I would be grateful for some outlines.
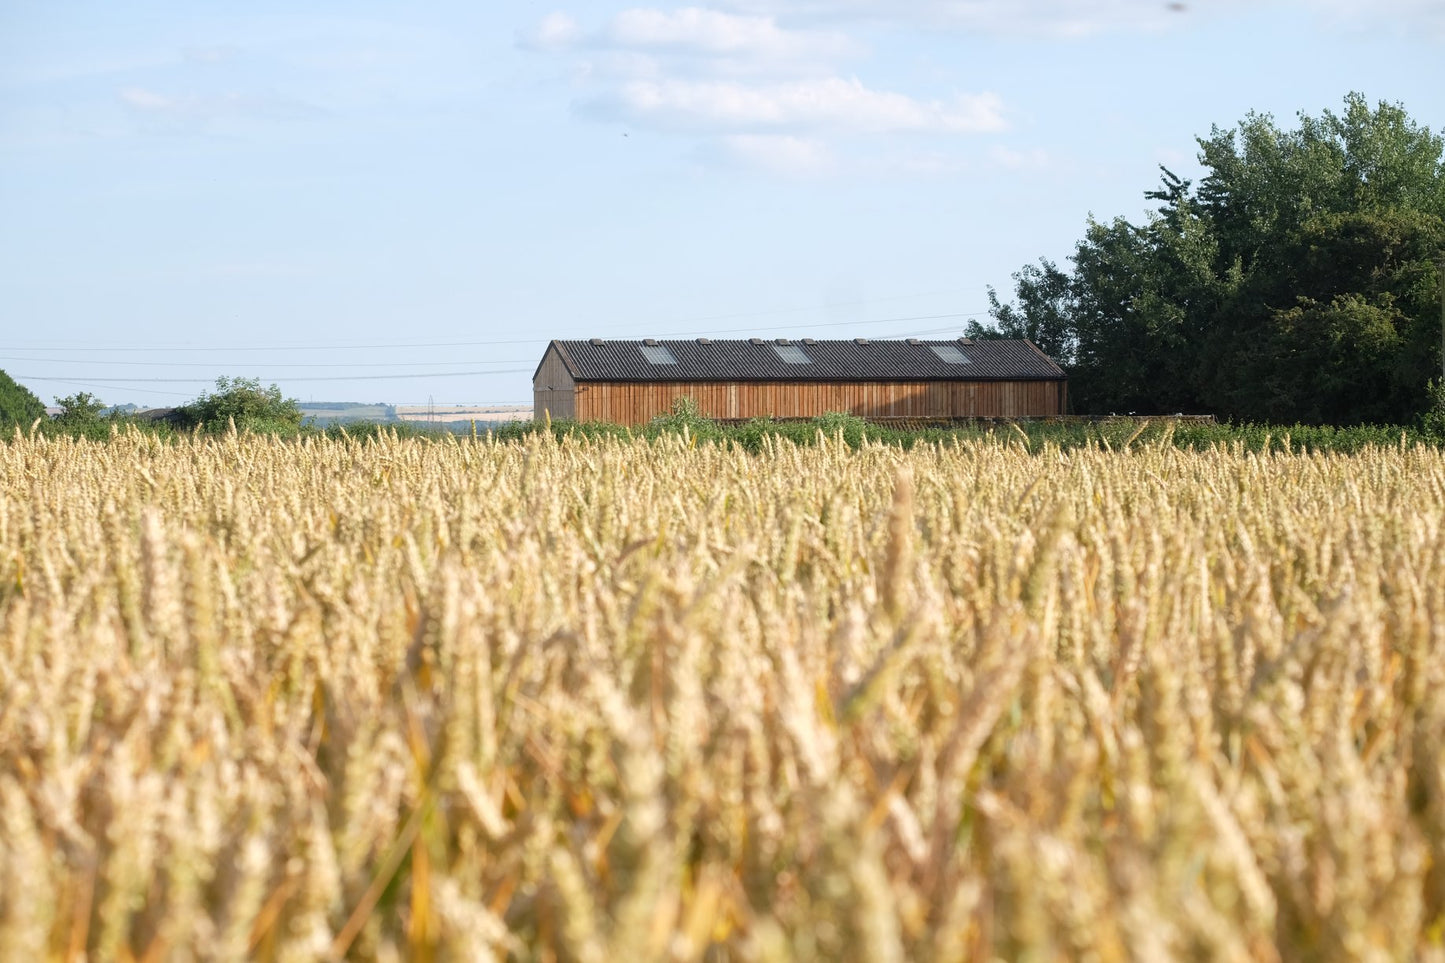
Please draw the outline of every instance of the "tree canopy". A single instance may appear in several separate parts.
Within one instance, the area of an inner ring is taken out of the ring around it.
[[[103,401],[91,393],[82,391],[69,396],[56,398],[56,405],[60,410],[56,418],[56,423],[68,428],[79,428],[93,425],[101,421],[103,413],[106,407]]]
[[[45,405],[38,397],[3,371],[0,371],[0,427],[10,428],[17,424],[27,427],[37,419],[45,416]]]
[[[303,414],[296,399],[284,397],[278,385],[263,387],[259,379],[238,377],[222,377],[217,379],[215,392],[203,392],[196,400],[176,411],[177,423],[188,428],[203,424],[214,430],[223,430],[233,423],[240,430],[295,432],[302,424]]]
[[[992,327],[973,326],[973,336],[1030,337],[1069,370],[1073,400],[1079,411],[1204,412],[1244,420],[1284,423],[1403,423],[1415,420],[1428,405],[1427,383],[1440,371],[1439,255],[1445,250],[1445,140],[1411,120],[1401,106],[1381,103],[1372,108],[1362,95],[1350,94],[1341,114],[1300,115],[1297,129],[1281,130],[1269,115],[1250,114],[1233,129],[1215,128],[1198,142],[1204,175],[1197,186],[1161,166],[1161,184],[1144,195],[1159,204],[1140,225],[1121,217],[1088,223],[1066,269],[1044,258],[1014,274],[1014,300],[1006,303],[990,290]]]

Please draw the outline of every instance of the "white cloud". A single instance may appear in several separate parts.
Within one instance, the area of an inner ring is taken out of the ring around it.
[[[521,38],[523,46],[544,50],[559,50],[574,45],[582,38],[583,32],[579,23],[572,17],[562,12],[553,12],[542,19],[536,27]]]
[[[680,74],[741,76],[774,74],[793,75],[814,74],[840,61],[861,55],[865,49],[843,32],[835,30],[790,29],[780,26],[774,17],[733,14],[708,8],[690,7],[674,10],[638,7],[622,11],[594,29],[586,29],[566,13],[553,13],[519,37],[519,44],[528,49],[555,53],[571,51],[586,57],[589,70],[600,61],[599,69],[628,58],[667,61],[672,72]]]
[[[1353,32],[1423,33],[1434,36],[1445,35],[1445,5],[1438,0],[716,0],[720,5],[745,16],[765,16],[793,22],[829,23],[864,22],[1009,35],[1081,38],[1107,33],[1186,29],[1236,13],[1249,13],[1270,7],[1294,8],[1307,17],[1312,15],[1330,29]]]
[[[868,49],[841,29],[792,25],[769,10],[751,12],[690,6],[681,8],[635,7],[622,11],[594,27],[585,28],[565,14],[553,14],[534,28],[525,42],[533,49],[569,54],[574,59],[574,81],[583,92],[577,101],[578,112],[597,119],[697,138],[696,155],[710,161],[787,173],[855,169],[860,136],[914,135],[957,136],[996,132],[1007,128],[1002,100],[994,93],[935,92],[922,96],[906,90],[881,89],[843,71],[843,62],[865,58]]]
[[[1269,7],[1294,6],[1336,31],[1390,31],[1445,36],[1445,5],[1438,0],[1176,0],[713,0],[719,9],[695,7],[672,11],[637,7],[617,15],[603,30],[588,39],[592,42],[634,44],[656,48],[669,47],[714,55],[747,48],[754,57],[787,50],[787,56],[839,56],[857,52],[857,45],[841,27],[847,24],[866,23],[1011,36],[1082,38],[1117,32],[1152,32],[1192,28],[1205,22]],[[566,15],[554,14],[575,29],[567,37],[568,44],[582,39],[582,31]]]
[[[615,114],[634,123],[649,124],[665,129],[706,132],[785,132],[812,131],[843,133],[933,132],[970,133],[999,131],[1006,127],[1001,101],[995,94],[957,95],[949,101],[922,101],[900,93],[871,90],[857,79],[828,78],[764,85],[752,85],[728,81],[642,80],[625,83],[614,95],[597,102],[593,107],[604,114]]]
[[[1080,37],[1118,29],[1161,29],[1183,24],[1231,6],[1241,8],[1269,0],[1185,0],[1181,7],[1159,0],[720,0],[724,5],[747,15],[783,17],[797,20],[830,21],[861,20],[949,28],[990,33]]]
[[[795,30],[781,28],[772,16],[736,15],[704,8],[690,7],[673,11],[645,8],[635,8],[624,11],[612,19],[601,35],[606,42],[619,47],[727,56],[744,56],[776,61],[816,58],[832,59],[854,55],[860,49],[847,35],[837,31]]]
[[[584,84],[613,84],[639,79],[665,77],[667,73],[662,62],[658,58],[637,52],[608,50],[586,58],[577,63],[574,75],[577,81]]]

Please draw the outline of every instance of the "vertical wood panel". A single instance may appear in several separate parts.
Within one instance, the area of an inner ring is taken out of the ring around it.
[[[657,415],[669,412],[676,398],[692,397],[704,417],[739,419],[759,417],[796,418],[814,417],[829,411],[846,411],[866,418],[891,417],[946,418],[1051,416],[1059,413],[1063,401],[1059,382],[770,383],[721,382],[717,383],[589,383],[576,387],[576,418],[634,425],[645,424]],[[555,396],[551,405],[554,418],[561,417]]]
[[[552,418],[558,420],[579,418],[577,406],[577,386],[554,347],[549,346],[534,378],[534,398],[533,417],[542,420],[546,411]]]

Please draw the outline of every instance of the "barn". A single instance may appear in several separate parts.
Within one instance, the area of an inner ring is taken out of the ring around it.
[[[670,410],[675,399],[691,396],[703,416],[716,419],[807,418],[843,410],[868,419],[908,418],[923,419],[1056,416],[1065,412],[1067,382],[1063,370],[1028,340],[817,340],[813,339],[681,340],[592,340],[551,340],[533,376],[535,417],[638,425]]]

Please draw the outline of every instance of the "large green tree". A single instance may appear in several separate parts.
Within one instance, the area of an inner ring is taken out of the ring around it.
[[[4,371],[0,371],[0,428],[9,429],[18,424],[28,428],[37,418],[45,417],[45,404],[29,390],[15,381]]]
[[[1145,195],[1159,204],[1140,225],[1123,218],[1089,222],[1066,270],[1046,260],[1015,274],[1015,300],[1006,304],[991,294],[993,325],[972,334],[1030,337],[1065,364],[1071,375],[1071,395],[1081,412],[1196,410],[1246,420],[1319,423],[1402,422],[1413,420],[1426,404],[1426,384],[1441,363],[1437,256],[1445,249],[1445,141],[1409,118],[1401,106],[1383,103],[1372,108],[1361,95],[1351,94],[1339,114],[1301,115],[1296,130],[1281,130],[1269,116],[1252,114],[1231,130],[1216,128],[1198,141],[1205,174],[1197,187],[1164,168],[1161,186]]]

